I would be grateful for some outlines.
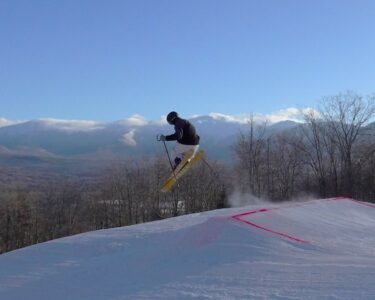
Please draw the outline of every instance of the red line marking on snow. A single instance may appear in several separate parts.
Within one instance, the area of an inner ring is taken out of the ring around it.
[[[373,203],[366,202],[357,200],[350,198],[342,196],[340,197],[339,197],[327,199],[325,200],[345,200],[354,202],[358,204],[370,207],[375,208],[375,204]]]
[[[248,215],[257,213],[261,212],[265,212],[275,209],[275,208],[268,209],[264,208],[263,209],[255,210],[247,212],[246,212],[232,216],[234,218],[240,218],[240,217]]]
[[[366,206],[373,208],[375,208],[375,205],[371,203],[360,201],[352,199],[347,199],[350,200],[358,204]]]
[[[256,228],[262,230],[272,233],[297,242],[306,243],[310,244],[310,242],[290,235],[288,234],[271,229],[246,220],[243,220],[242,217],[258,213],[266,213],[271,211],[274,210],[284,208],[282,207],[278,207],[274,208],[269,208],[271,209],[264,208],[256,210],[254,210],[242,213],[231,216],[231,218],[235,220],[246,224]],[[363,205],[370,207],[375,208],[375,204],[373,204],[366,202],[360,201],[353,199],[345,197],[337,197],[335,198],[331,198],[325,199],[323,200],[329,201],[342,200],[351,201],[358,204]],[[300,203],[298,204],[289,206],[289,207],[293,207],[305,204],[307,203]]]
[[[242,222],[246,224],[265,231],[287,238],[291,240],[303,243],[311,243],[309,242],[287,234],[270,229],[256,224],[252,222],[245,220],[241,219],[240,217],[232,216],[232,218],[238,221]],[[267,210],[262,210],[262,212],[269,211]],[[250,212],[253,213],[257,213],[255,212]]]
[[[263,208],[262,209],[250,211],[232,216],[233,219],[237,221],[241,222],[254,227],[258,229],[266,231],[283,237],[297,242],[306,243],[311,243],[309,242],[296,237],[294,237],[285,233],[276,231],[272,229],[264,227],[249,221],[241,219],[241,217],[257,213],[264,213],[268,212],[272,210],[278,209],[280,208],[273,208],[269,209]]]

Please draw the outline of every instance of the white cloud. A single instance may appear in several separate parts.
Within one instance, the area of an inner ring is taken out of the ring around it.
[[[300,121],[302,118],[301,112],[299,109],[295,108],[291,107],[293,108],[288,108],[277,111],[270,114],[267,114],[263,116],[262,117],[270,123],[275,123],[288,120],[295,121]]]
[[[303,114],[310,113],[317,115],[320,115],[317,111],[312,108],[308,108],[300,109],[292,107],[284,109],[268,114],[258,114],[254,113],[251,117],[251,114],[233,115],[228,115],[220,113],[210,113],[209,116],[215,120],[223,121],[230,123],[237,123],[244,124],[250,121],[252,117],[255,122],[262,122],[266,121],[270,123],[275,123],[288,120],[298,122],[304,122]]]
[[[17,124],[22,123],[21,121],[15,121],[3,118],[0,118],[0,127],[4,127]]]
[[[220,113],[210,113],[209,116],[213,118],[215,120],[224,121],[230,123],[246,123],[250,120],[250,116],[248,115],[227,115]]]
[[[74,132],[81,131],[92,131],[97,130],[105,128],[104,127],[103,123],[87,120],[65,120],[59,119],[48,118],[44,119],[39,119],[38,121],[47,126],[55,128],[61,130]]]
[[[149,122],[142,116],[138,114],[135,114],[126,119],[122,120],[117,123],[130,126],[143,126],[148,124]]]
[[[304,119],[303,115],[307,113],[311,113],[319,115],[317,111],[312,108],[296,109],[298,108],[286,108],[288,109],[283,109],[273,113],[265,115],[265,118],[271,123],[275,123],[283,121],[289,120],[297,122],[302,122],[305,120]]]
[[[166,115],[162,115],[158,121],[156,121],[156,124],[163,125],[169,124],[168,123],[166,119],[167,116]]]
[[[133,147],[137,145],[137,144],[134,138],[135,136],[135,129],[132,129],[132,130],[125,134],[124,134],[120,140],[120,141],[126,145],[131,146]]]

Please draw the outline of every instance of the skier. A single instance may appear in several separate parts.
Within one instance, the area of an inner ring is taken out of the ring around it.
[[[193,150],[192,158],[198,150],[200,137],[196,133],[195,127],[187,120],[179,117],[178,113],[172,110],[167,116],[166,120],[170,125],[174,125],[175,133],[170,135],[160,135],[159,140],[162,141],[172,141],[177,140],[176,144],[173,149],[175,154],[174,165],[173,169],[176,169],[177,166],[181,161],[185,153],[191,149]]]

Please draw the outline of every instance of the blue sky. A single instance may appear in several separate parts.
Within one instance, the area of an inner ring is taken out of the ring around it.
[[[261,1],[247,0],[137,0],[99,1],[93,0],[41,1],[0,0],[0,118],[19,120],[41,118],[84,119],[107,121],[123,119],[136,113],[154,121],[174,109],[184,116],[216,112],[234,115],[253,113],[265,114],[291,107],[316,106],[321,97],[339,93],[350,89],[364,95],[375,92],[375,1],[357,0],[302,1],[278,0]]]

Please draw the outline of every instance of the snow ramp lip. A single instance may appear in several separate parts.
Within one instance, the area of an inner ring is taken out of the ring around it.
[[[230,218],[236,221],[247,225],[252,227],[281,237],[290,240],[294,242],[306,244],[313,244],[312,242],[307,240],[290,234],[286,232],[280,231],[264,226],[258,224],[252,221],[246,220],[243,218],[255,214],[264,213],[268,213],[272,211],[288,208],[307,205],[314,203],[314,201],[308,201],[310,202],[305,202],[293,204],[286,206],[275,207],[269,208],[262,208],[241,213],[230,216]],[[359,205],[362,205],[373,208],[375,209],[375,204],[370,203],[361,201],[346,197],[337,197],[333,198],[321,199],[321,201],[350,201]]]

